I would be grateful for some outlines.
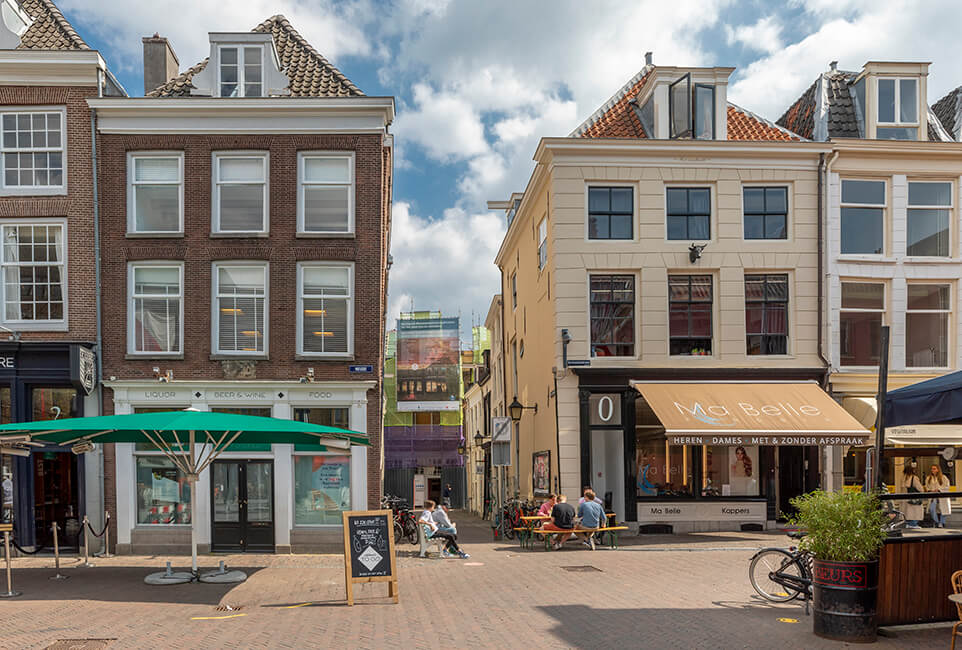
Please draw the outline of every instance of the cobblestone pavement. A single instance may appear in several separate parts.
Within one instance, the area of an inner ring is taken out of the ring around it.
[[[144,575],[162,568],[167,558],[134,556],[95,560],[95,568],[80,568],[73,557],[63,561],[68,580],[51,580],[53,558],[14,558],[15,587],[25,595],[0,602],[0,648],[45,648],[62,639],[113,639],[108,648],[315,648],[449,648],[453,647],[546,648],[828,648],[843,646],[815,638],[801,604],[771,605],[756,598],[747,578],[747,564],[754,548],[783,542],[784,537],[768,534],[727,534],[649,537],[626,540],[621,549],[591,551],[572,541],[563,551],[520,550],[516,542],[493,541],[488,527],[462,514],[460,530],[470,560],[417,559],[410,545],[402,544],[399,562],[400,605],[389,603],[385,584],[355,586],[356,606],[344,605],[343,565],[339,555],[246,555],[201,557],[201,567],[215,567],[219,559],[250,573],[247,582],[234,586],[203,584],[155,587],[143,584]],[[950,626],[898,630],[896,638],[879,638],[878,648],[948,647]],[[176,557],[174,567],[189,565],[189,558]],[[570,566],[594,567],[586,572],[568,572]],[[241,608],[234,611],[217,611],[222,604]]]

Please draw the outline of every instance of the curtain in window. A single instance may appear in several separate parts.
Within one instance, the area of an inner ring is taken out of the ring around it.
[[[137,351],[175,352],[180,350],[180,283],[179,268],[154,268],[146,267],[134,270],[134,287],[135,347]]]

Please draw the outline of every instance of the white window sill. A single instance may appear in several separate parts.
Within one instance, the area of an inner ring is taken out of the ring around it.
[[[260,353],[256,354],[250,353],[238,353],[216,352],[209,355],[210,360],[244,360],[269,361],[269,355],[265,353]]]
[[[296,235],[297,238],[303,238],[312,239],[321,238],[344,239],[352,239],[356,238],[356,234],[353,232],[307,232],[299,231]]]
[[[184,238],[184,233],[182,232],[126,232],[126,238]]]
[[[25,321],[21,322],[11,321],[4,321],[2,326],[11,330],[20,332],[67,331],[69,327],[68,323],[64,321],[51,321],[47,322],[39,321]],[[3,334],[0,334],[1,339]]]
[[[232,232],[210,232],[210,238],[269,238],[269,232],[263,231],[250,231],[252,232],[239,231],[235,232],[231,231]]]
[[[336,354],[316,353],[305,353],[302,352],[295,354],[295,360],[310,361],[352,361],[356,359],[353,353],[340,353]]]
[[[907,256],[902,258],[903,263],[910,264],[959,264],[962,260],[959,258],[943,257],[929,256]]]
[[[896,258],[882,255],[867,255],[841,254],[836,259],[837,262],[863,263],[891,263],[893,264],[897,262]]]
[[[125,360],[146,360],[155,359],[178,360],[183,360],[184,356],[183,352],[173,353],[134,353],[128,352],[125,356]]]
[[[15,196],[19,197],[40,196],[64,196],[68,193],[66,186],[56,187],[3,187],[0,191],[0,196]]]

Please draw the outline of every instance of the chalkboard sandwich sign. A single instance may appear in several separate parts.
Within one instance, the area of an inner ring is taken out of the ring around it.
[[[399,601],[393,529],[393,514],[389,509],[375,511],[351,511],[343,512],[344,548],[346,591],[348,605],[353,605],[353,585],[357,583],[374,582],[388,582],[388,595],[395,603]]]

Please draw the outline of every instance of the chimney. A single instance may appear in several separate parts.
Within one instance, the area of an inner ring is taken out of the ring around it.
[[[150,37],[143,37],[144,87],[145,95],[179,74],[179,62],[167,39],[156,33]]]
[[[649,51],[645,53],[645,64],[648,65],[652,65],[652,62],[653,52]]]
[[[837,68],[838,62],[837,60],[830,62],[830,71],[833,72],[837,72]]]

